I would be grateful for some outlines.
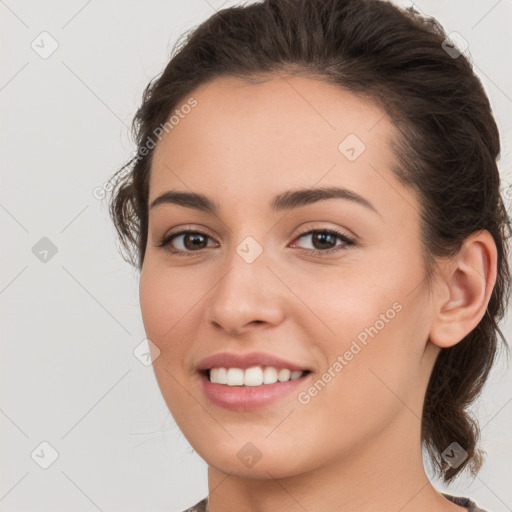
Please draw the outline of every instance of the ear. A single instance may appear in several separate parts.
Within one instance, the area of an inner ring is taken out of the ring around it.
[[[476,327],[485,314],[490,297],[496,281],[497,273],[497,248],[492,236],[487,230],[481,230],[473,233],[466,239],[458,253],[454,256],[448,259],[437,277],[438,285],[434,301],[435,313],[431,328],[429,340],[434,344],[442,348],[451,347],[460,341]]]

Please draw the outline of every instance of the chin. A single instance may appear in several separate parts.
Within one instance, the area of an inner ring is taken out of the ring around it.
[[[292,477],[307,471],[307,462],[299,460],[295,457],[290,457],[290,452],[281,444],[281,451],[275,447],[257,447],[255,443],[244,441],[239,442],[232,439],[221,448],[218,444],[213,451],[212,446],[198,447],[197,453],[208,465],[223,473],[242,478],[263,479]]]
[[[261,480],[267,480],[273,478],[278,479],[291,477],[301,472],[297,472],[291,467],[284,466],[282,460],[268,461],[265,463],[261,460],[252,467],[245,467],[240,463],[233,462],[233,460],[220,460],[214,457],[206,461],[208,465],[213,467],[224,474],[228,474],[233,477]]]

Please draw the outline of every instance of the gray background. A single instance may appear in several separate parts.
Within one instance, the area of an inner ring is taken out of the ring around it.
[[[102,190],[108,177],[127,160],[134,150],[128,129],[146,83],[165,67],[173,41],[221,7],[237,3],[218,0],[145,1],[81,0],[56,1],[0,0],[1,46],[0,100],[2,120],[0,223],[2,232],[0,276],[1,346],[1,397],[0,408],[1,450],[0,509],[4,511],[181,511],[207,495],[206,465],[193,451],[173,422],[158,389],[151,366],[146,366],[132,354],[145,338],[139,307],[137,272],[124,263],[118,253]],[[505,186],[512,186],[511,161],[512,79],[511,0],[466,2],[424,0],[415,3],[423,12],[436,16],[448,32],[457,31],[468,41],[470,54],[489,95],[501,131],[503,148],[501,166]],[[475,410],[481,422],[483,446],[487,449],[487,463],[476,479],[463,478],[448,488],[450,493],[469,496],[491,512],[512,511],[511,463],[512,373],[502,358]],[[52,448],[40,444],[47,441],[59,456],[46,470],[39,466],[52,462]],[[45,59],[40,54],[51,49],[52,40],[58,43],[56,51]],[[58,251],[53,256],[48,241],[39,241],[46,236]],[[510,339],[510,319],[502,327]]]

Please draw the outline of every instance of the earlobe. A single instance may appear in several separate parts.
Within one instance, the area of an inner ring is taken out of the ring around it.
[[[496,245],[492,236],[488,231],[483,230],[474,233],[467,238],[458,253],[449,260],[438,277],[442,291],[435,298],[435,317],[432,324],[429,338],[432,343],[442,348],[451,347],[459,342],[476,327],[485,314],[490,297],[496,281],[497,271],[497,252]]]

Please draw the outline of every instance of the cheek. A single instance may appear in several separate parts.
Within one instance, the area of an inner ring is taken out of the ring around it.
[[[160,356],[155,362],[155,366],[174,363],[180,360],[180,351],[184,344],[178,341],[183,338],[183,330],[192,317],[191,312],[194,302],[192,297],[187,296],[180,284],[166,276],[165,273],[148,265],[141,273],[139,288],[140,305],[144,327],[147,337],[160,349]]]
[[[145,263],[140,276],[139,291],[140,306],[146,335],[156,346],[159,352],[152,365],[154,373],[166,404],[175,419],[185,431],[191,429],[187,425],[187,415],[183,415],[182,411],[186,409],[185,405],[190,403],[190,395],[184,391],[183,384],[189,376],[185,372],[183,365],[188,345],[186,341],[187,329],[190,330],[194,321],[192,305],[197,302],[194,297],[188,298],[176,280],[171,279],[169,273]]]
[[[169,301],[169,297],[154,271],[146,265],[142,269],[139,286],[139,297],[142,316],[146,333],[151,340],[158,345],[161,339],[170,326],[166,325],[169,321],[168,315],[164,315],[165,311],[173,311],[166,306]]]
[[[317,443],[323,443],[322,439],[336,439],[339,446],[356,446],[358,441],[363,442],[374,437],[399,414],[404,411],[404,405],[413,410],[417,409],[415,398],[414,384],[417,373],[411,361],[413,357],[402,335],[405,326],[404,317],[407,313],[405,308],[399,312],[383,327],[374,320],[364,328],[353,331],[364,336],[350,336],[337,339],[323,348],[328,354],[328,362],[310,388],[305,389],[306,396],[301,394],[301,400],[300,411],[309,418],[308,429],[312,437],[317,436]],[[416,410],[417,415],[421,416],[421,410]]]
[[[197,286],[192,286],[183,281],[183,277],[168,270],[159,268],[149,262],[142,270],[140,278],[139,291],[140,306],[144,324],[148,337],[154,336],[154,341],[162,343],[167,340],[171,341],[173,333],[182,329],[182,325],[186,324],[194,314],[194,307],[201,298],[202,292]]]
[[[324,395],[328,402],[338,404],[338,411],[357,415],[359,410],[362,421],[370,409],[378,416],[378,412],[391,411],[403,406],[397,396],[406,401],[413,395],[412,385],[420,378],[419,370],[428,334],[428,304],[425,287],[421,284],[422,268],[421,261],[412,255],[410,259],[381,259],[382,263],[359,275],[346,276],[343,287],[330,285],[322,287],[325,292],[311,309],[325,305],[320,309],[323,321],[335,332],[317,342],[326,357],[324,372],[334,374],[335,378],[324,376],[334,384],[327,384],[328,391]]]

